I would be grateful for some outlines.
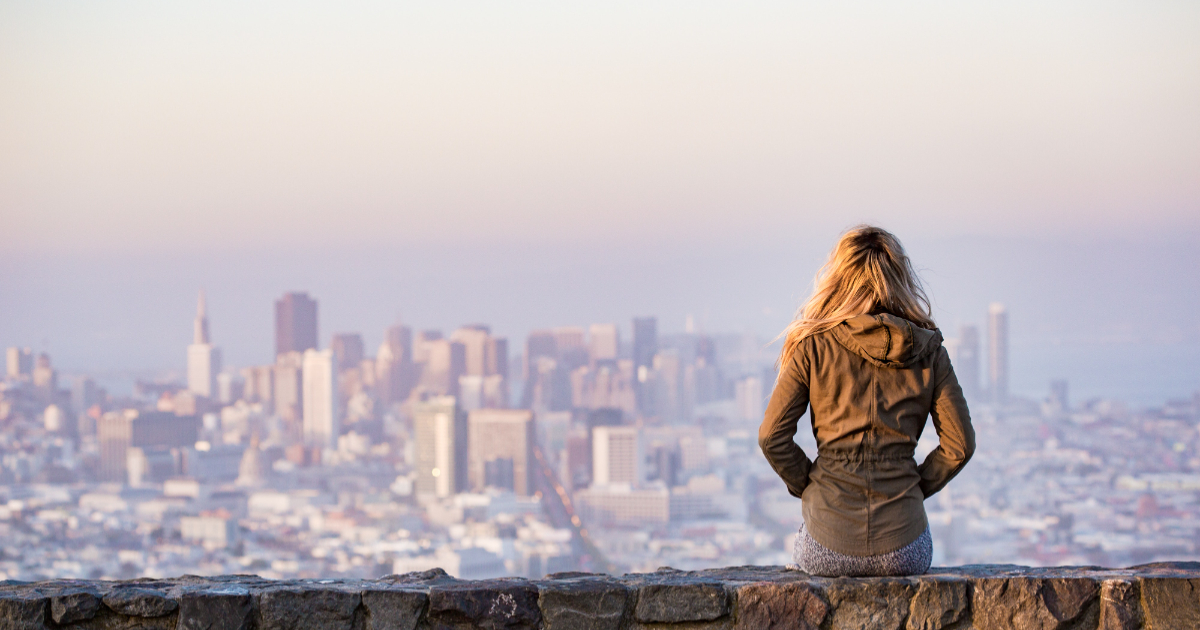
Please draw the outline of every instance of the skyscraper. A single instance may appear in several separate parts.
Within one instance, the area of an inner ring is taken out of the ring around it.
[[[14,378],[27,377],[31,375],[33,367],[33,358],[30,348],[8,347],[6,356],[7,362],[7,377]]]
[[[210,341],[208,321],[206,314],[206,303],[204,291],[201,289],[198,296],[197,313],[194,322],[194,332],[193,343],[187,347],[187,367],[188,389],[198,396],[212,398],[216,397],[216,377],[221,369],[221,353]]]
[[[364,357],[364,346],[362,336],[357,333],[343,333],[333,335],[330,347],[334,354],[338,371],[359,367]]]
[[[508,489],[519,495],[526,496],[532,494],[532,466],[533,432],[532,411],[525,410],[481,409],[470,412],[468,418],[468,478],[471,489],[480,490],[486,487],[494,487]]]
[[[340,430],[337,399],[336,374],[332,350],[321,351],[310,349],[303,354],[303,430],[304,442],[310,446],[320,448],[332,448],[336,445]]]
[[[649,415],[654,413],[653,405],[654,399],[651,382],[651,372],[653,368],[654,358],[658,351],[656,318],[651,317],[633,319],[633,356],[636,381],[636,389],[638,408],[642,414]]]
[[[464,351],[464,374],[472,376],[486,376],[488,341],[490,337],[490,330],[487,326],[478,324],[465,326],[454,331],[450,336],[451,341],[462,344]]]
[[[318,347],[317,320],[317,302],[301,291],[286,294],[275,303],[276,347],[276,356],[290,352],[301,352]]]
[[[992,303],[989,308],[988,328],[989,346],[988,366],[989,388],[989,393],[993,402],[1000,404],[1007,402],[1009,391],[1008,324],[1007,310],[1002,303]]]
[[[966,397],[971,400],[978,400],[980,384],[980,343],[978,329],[972,325],[965,325],[961,327],[956,349],[951,357],[952,363],[961,387]]]
[[[527,382],[538,374],[538,358],[543,357],[555,359],[557,355],[557,347],[555,337],[552,331],[546,330],[538,330],[530,333],[527,340],[524,358],[524,372],[523,377]]]
[[[455,398],[451,396],[433,396],[413,404],[413,413],[416,459],[416,471],[415,490],[418,495],[445,497],[453,496],[464,487],[466,479],[466,438],[465,415],[459,412]]]
[[[641,484],[643,452],[638,428],[627,426],[597,426],[592,429],[593,463],[592,485],[627,484],[636,487]]]
[[[613,324],[592,324],[589,329],[589,353],[591,362],[608,360],[613,362],[617,359],[619,347],[619,335],[617,326]]]

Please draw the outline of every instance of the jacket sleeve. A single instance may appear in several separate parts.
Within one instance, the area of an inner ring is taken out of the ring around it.
[[[926,498],[938,492],[961,471],[975,451],[975,436],[966,402],[946,350],[941,347],[936,363],[935,373],[937,381],[934,389],[930,414],[939,440],[939,446],[927,456],[918,469],[921,478],[920,488]]]
[[[790,494],[800,498],[809,481],[809,473],[812,462],[794,440],[799,419],[803,416],[809,402],[808,371],[801,368],[801,362],[797,355],[803,353],[802,345],[783,365],[759,431],[759,445],[768,462],[785,483]]]

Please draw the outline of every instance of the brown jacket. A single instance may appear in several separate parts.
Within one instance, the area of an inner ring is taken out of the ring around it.
[[[902,318],[885,314],[857,316],[825,332],[806,337],[783,365],[759,432],[759,446],[792,495],[801,498],[805,525],[814,539],[825,547],[854,557],[889,553],[916,540],[928,526],[922,501],[944,487],[962,468],[974,452],[975,439],[966,404],[939,331],[923,329]],[[798,422],[810,404],[812,425],[819,455],[813,463],[794,441]],[[929,415],[941,443],[918,467],[913,453]]]

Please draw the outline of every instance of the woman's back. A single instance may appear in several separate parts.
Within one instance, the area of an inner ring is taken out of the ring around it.
[[[963,397],[938,331],[924,329],[903,318],[885,314],[855,316],[828,330],[804,338],[784,365],[759,434],[763,452],[795,496],[802,497],[806,529],[817,542],[833,551],[850,556],[874,556],[895,551],[914,541],[928,528],[922,501],[945,485],[965,464],[974,448],[974,437]],[[793,441],[798,420],[809,404],[819,457],[813,464]],[[942,444],[919,467],[912,457],[928,416],[932,416]]]

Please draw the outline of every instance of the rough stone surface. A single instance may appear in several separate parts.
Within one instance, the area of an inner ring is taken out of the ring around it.
[[[1077,626],[1097,627],[1093,618],[1098,619],[1098,608],[1095,604],[1098,597],[1099,586],[1095,579],[1081,576],[1043,578],[1031,575],[1022,577],[982,578],[974,584],[973,617],[975,627],[979,630],[1010,628],[1024,628],[1050,630],[1063,630]]]
[[[361,594],[362,602],[366,611],[365,630],[416,630],[428,602],[428,594],[422,590],[395,588],[365,587]]]
[[[28,591],[0,593],[0,630],[43,630],[47,628],[46,623],[48,600],[32,589]]]
[[[963,579],[918,579],[916,592],[911,601],[906,626],[907,630],[947,630],[961,627],[968,617],[970,602],[970,583]]]
[[[539,605],[545,630],[594,630],[618,629],[627,621],[632,591],[629,587],[615,580],[583,574],[563,574],[569,577],[546,581],[540,584]]]
[[[542,619],[538,605],[538,587],[524,579],[502,579],[474,582],[464,582],[436,585],[430,590],[428,620],[431,627],[454,629],[480,628],[488,630],[499,629],[536,629]]]
[[[361,594],[356,590],[346,590],[321,584],[311,583],[264,591],[258,596],[259,630],[351,630],[354,624],[355,613],[361,601]]]
[[[56,624],[67,624],[90,619],[95,616],[101,605],[101,601],[97,592],[89,589],[80,589],[70,588],[55,595],[51,598],[51,616]]]
[[[637,621],[645,623],[670,623],[712,621],[723,618],[730,613],[729,595],[721,581],[696,577],[672,570],[660,570],[659,572],[633,577],[638,582],[634,615]]]
[[[1169,576],[1143,578],[1141,582],[1142,605],[1145,617],[1145,626],[1149,630],[1184,628],[1200,628],[1200,577],[1191,579]]]
[[[144,618],[151,618],[169,615],[179,608],[178,602],[167,598],[162,592],[152,589],[133,586],[115,588],[105,594],[102,600],[104,605],[114,612],[126,616]]]
[[[1158,563],[1125,569],[1089,567],[1032,568],[1007,565],[982,565],[935,569],[926,575],[906,578],[821,578],[777,567],[730,567],[701,571],[660,570],[653,573],[613,576],[579,573],[556,574],[537,581],[518,579],[462,581],[436,570],[365,580],[269,580],[250,575],[135,580],[124,582],[73,580],[32,583],[0,581],[0,630],[343,630],[524,629],[751,630],[875,628],[897,630],[987,630],[991,629],[1112,630],[1200,628],[1200,563]]]
[[[787,583],[757,582],[743,587],[737,590],[738,609],[735,629],[740,630],[817,630],[828,614],[829,606],[822,598],[817,590],[808,584],[795,582]]]
[[[248,588],[236,585],[220,584],[203,589],[184,592],[180,600],[178,630],[248,630],[252,627],[253,598]]]
[[[908,616],[910,602],[916,589],[913,582],[906,579],[880,578],[867,581],[851,578],[839,578],[831,582],[826,589],[826,595],[834,609],[831,621],[831,628],[838,630],[862,629],[901,630]]]
[[[1100,630],[1134,630],[1142,627],[1143,619],[1139,603],[1140,591],[1136,580],[1122,578],[1103,581],[1101,588],[1101,599],[1099,623]]]

